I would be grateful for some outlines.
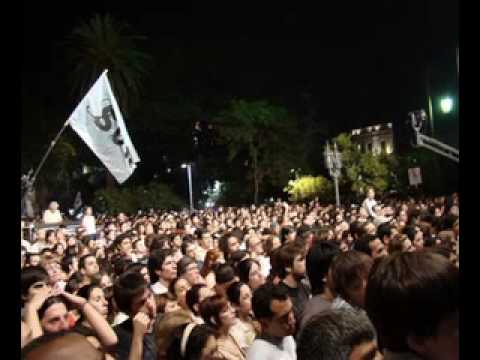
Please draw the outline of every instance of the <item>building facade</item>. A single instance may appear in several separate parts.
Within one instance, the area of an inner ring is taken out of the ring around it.
[[[375,155],[384,154],[390,154],[394,152],[394,136],[392,123],[382,124],[374,125],[359,129],[353,129],[351,132],[352,143],[356,144],[359,150],[363,152],[370,152]]]

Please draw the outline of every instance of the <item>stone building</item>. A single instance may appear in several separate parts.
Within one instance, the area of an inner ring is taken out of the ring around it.
[[[392,125],[392,123],[382,124],[374,125],[359,129],[353,129],[351,132],[351,138],[353,143],[357,145],[362,152],[368,151],[374,154],[390,154],[394,152],[394,135]]]

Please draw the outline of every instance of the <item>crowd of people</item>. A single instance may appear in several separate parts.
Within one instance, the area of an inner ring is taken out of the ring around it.
[[[21,331],[22,359],[142,359],[147,360],[168,359],[289,360],[327,359],[331,360],[406,359],[458,359],[458,335],[459,195],[427,199],[391,200],[384,203],[376,202],[373,189],[369,189],[367,197],[359,206],[337,207],[315,200],[301,205],[278,201],[269,205],[234,208],[214,208],[194,212],[154,211],[94,217],[93,208],[86,208],[80,226],[71,234],[62,225],[45,228],[37,227],[29,239],[22,239],[21,303],[22,307]],[[43,216],[44,223],[50,224],[62,219],[56,203]]]

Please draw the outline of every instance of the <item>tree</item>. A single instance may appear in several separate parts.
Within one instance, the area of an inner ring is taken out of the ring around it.
[[[304,162],[302,149],[302,142],[296,140],[300,138],[295,119],[283,108],[264,101],[233,100],[228,108],[222,112],[216,120],[220,143],[226,145],[228,152],[228,161],[239,160],[247,170],[247,178],[252,182],[254,203],[257,203],[262,184],[267,180],[279,186],[286,183],[288,179],[290,168],[302,166]]]
[[[107,14],[103,16],[96,14],[88,22],[84,22],[74,28],[71,34],[65,41],[72,70],[69,75],[74,93],[79,98],[83,97],[99,76],[106,69],[110,70],[108,75],[121,109],[125,113],[137,101],[142,89],[142,83],[146,80],[149,73],[149,67],[151,60],[150,56],[143,51],[139,49],[139,44],[145,37],[130,34],[130,27],[127,23],[116,20]]]
[[[350,135],[342,133],[333,140],[337,143],[339,149],[342,153],[342,160],[343,166],[342,175],[340,178],[340,184],[349,191],[356,193],[363,193],[369,185],[382,192],[391,187],[395,178],[394,170],[396,165],[396,158],[392,155],[374,155],[369,152],[362,152],[352,143]]]
[[[294,201],[300,201],[312,199],[315,197],[321,197],[325,199],[333,198],[333,186],[331,181],[326,178],[322,176],[314,177],[310,175],[306,176],[302,176],[294,180],[289,180],[287,187],[283,190],[290,195],[290,199]]]

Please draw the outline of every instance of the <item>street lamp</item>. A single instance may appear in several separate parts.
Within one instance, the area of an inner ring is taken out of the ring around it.
[[[330,174],[334,178],[336,197],[336,206],[340,208],[340,203],[339,188],[338,179],[341,175],[342,161],[342,154],[338,151],[336,143],[334,143],[334,150],[332,151],[330,150],[330,146],[328,142],[327,142],[324,155],[325,157],[325,163],[328,169]]]
[[[451,97],[447,96],[448,97],[443,97],[440,101],[440,107],[443,113],[445,114],[450,113],[453,107],[453,101]]]
[[[189,192],[190,208],[190,212],[193,212],[194,207],[193,206],[193,201],[192,182],[191,167],[191,163],[185,163],[181,165],[182,168],[186,168],[187,169],[187,173],[189,186]]]

